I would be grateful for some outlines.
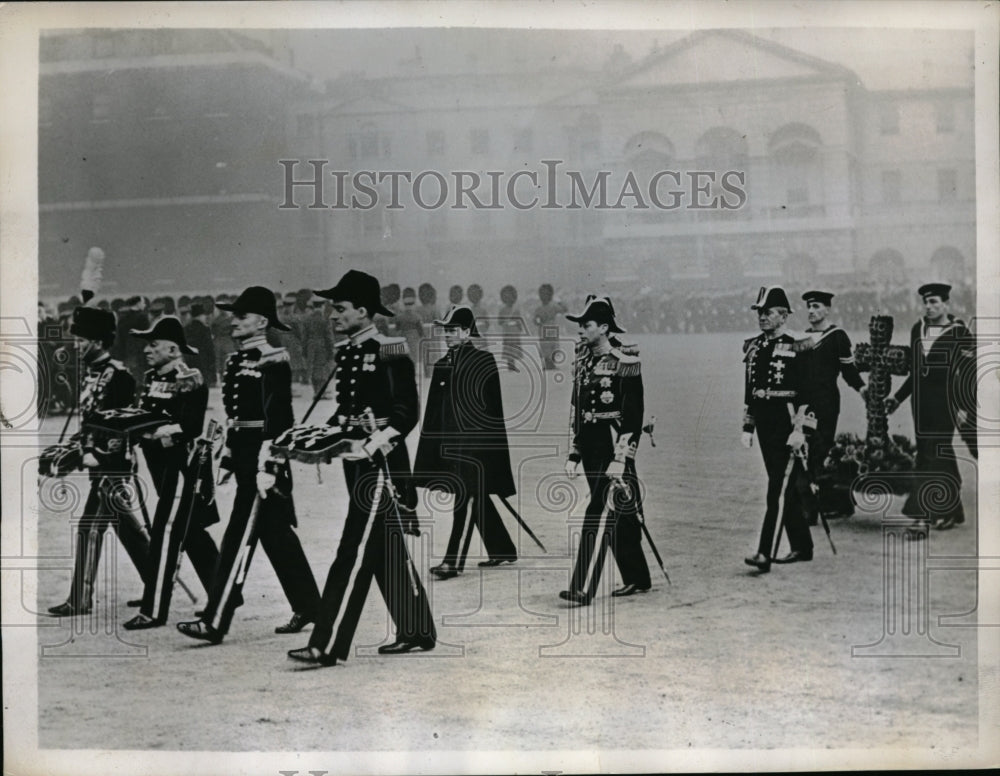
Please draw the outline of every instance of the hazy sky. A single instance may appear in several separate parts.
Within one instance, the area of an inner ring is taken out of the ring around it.
[[[619,43],[636,63],[651,53],[657,44],[661,49],[689,34],[673,30],[645,31],[573,31],[459,29],[380,29],[372,30],[289,30],[288,42],[294,52],[296,65],[322,78],[335,78],[342,73],[361,72],[370,77],[423,73],[428,75],[469,72],[505,72],[559,68],[598,68]],[[877,29],[755,29],[756,34],[799,51],[851,68],[868,89],[928,88],[972,85],[972,33],[961,31]]]

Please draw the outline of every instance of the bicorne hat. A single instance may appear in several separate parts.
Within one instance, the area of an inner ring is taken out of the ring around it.
[[[755,303],[751,305],[751,310],[764,310],[777,307],[782,307],[786,309],[791,313],[792,309],[786,293],[780,286],[774,286],[770,287],[761,287],[758,293]]]
[[[352,269],[347,272],[333,288],[313,291],[316,295],[334,301],[349,301],[357,307],[364,306],[372,318],[376,313],[388,316],[394,316],[393,312],[381,304],[381,288],[377,279],[371,275],[357,270]]]
[[[566,314],[568,320],[578,323],[592,320],[599,324],[608,324],[608,333],[623,333],[627,331],[617,324],[615,311],[609,297],[605,296],[598,297],[594,294],[588,294],[583,312],[576,315]]]
[[[264,316],[268,321],[269,326],[282,331],[291,331],[290,327],[282,323],[277,317],[276,302],[273,292],[263,286],[251,286],[246,289],[231,303],[216,302],[217,308],[239,314],[246,313],[253,313]]]
[[[179,319],[173,316],[162,316],[151,328],[144,330],[130,329],[130,334],[138,338],[150,341],[157,340],[165,340],[173,342],[178,345],[182,353],[195,356],[199,350],[187,344],[183,327]]]
[[[450,308],[444,319],[434,320],[434,324],[448,328],[457,327],[470,330],[471,336],[480,337],[476,324],[474,313],[467,305],[455,305]]]
[[[70,327],[70,334],[86,339],[97,340],[103,340],[115,334],[117,326],[116,316],[112,312],[98,308],[81,306],[75,308],[72,313],[72,321]]]

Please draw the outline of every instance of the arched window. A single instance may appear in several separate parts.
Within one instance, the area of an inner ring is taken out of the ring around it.
[[[874,253],[870,261],[870,276],[877,281],[888,281],[897,283],[903,279],[905,272],[905,264],[902,254],[894,249],[886,248]]]
[[[931,268],[936,274],[936,279],[949,282],[957,282],[963,280],[965,276],[965,260],[963,254],[956,248],[952,246],[941,246],[934,251],[930,260]]]

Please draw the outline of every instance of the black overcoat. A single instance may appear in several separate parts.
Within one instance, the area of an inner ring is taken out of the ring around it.
[[[482,485],[484,492],[507,497],[516,492],[512,473],[498,369],[493,355],[467,341],[451,349],[434,365],[414,468],[416,486],[454,491],[456,479],[471,485]]]

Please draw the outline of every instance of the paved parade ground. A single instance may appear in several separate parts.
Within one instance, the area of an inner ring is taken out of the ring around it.
[[[419,569],[429,591],[440,640],[434,652],[393,657],[376,656],[376,646],[391,640],[386,609],[374,585],[348,663],[318,670],[298,670],[284,654],[307,643],[308,634],[274,635],[291,613],[263,551],[258,550],[230,633],[221,646],[192,642],[174,629],[197,608],[178,588],[167,627],[134,633],[119,628],[133,613],[124,602],[141,594],[140,580],[117,541],[105,543],[115,551],[111,588],[88,619],[39,619],[39,746],[43,748],[257,751],[380,751],[762,749],[862,749],[877,747],[935,751],[943,757],[979,745],[976,576],[973,561],[977,551],[976,470],[963,444],[957,443],[967,523],[952,531],[932,532],[926,544],[901,544],[883,530],[883,518],[898,515],[901,498],[864,506],[855,517],[830,522],[837,556],[819,526],[812,529],[816,559],[758,575],[742,561],[755,550],[764,507],[765,473],[759,450],[740,447],[742,393],[741,336],[707,335],[640,335],[647,418],[656,415],[655,448],[645,435],[637,455],[648,527],[666,562],[670,586],[646,546],[654,587],[648,594],[613,600],[606,596],[619,582],[609,567],[602,592],[590,608],[568,608],[557,592],[567,587],[574,549],[570,538],[584,511],[585,481],[565,479],[570,365],[557,372],[502,373],[518,494],[512,501],[548,550],[544,555],[523,531],[515,535],[522,558],[514,565],[481,571],[475,566],[478,538],[464,576],[440,582],[426,572],[443,554],[451,522],[443,499],[422,500]],[[340,467],[294,465],[295,497],[301,541],[321,588],[336,550],[347,503]],[[69,499],[60,502],[50,484],[39,519],[39,547],[52,569],[39,573],[37,612],[65,599],[72,562]],[[864,411],[860,398],[843,384],[840,429],[864,435]],[[912,435],[908,404],[890,418],[890,432]],[[210,529],[217,541],[228,516],[233,484],[218,491],[223,523]],[[181,573],[204,604],[204,594],[187,560]],[[308,389],[298,385],[297,419],[309,405]],[[335,403],[323,400],[311,421],[326,420]],[[218,389],[210,395],[210,416],[222,416]],[[45,422],[58,432],[64,418]]]

